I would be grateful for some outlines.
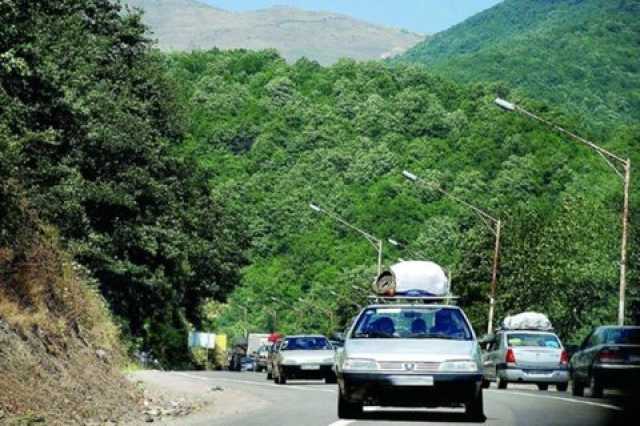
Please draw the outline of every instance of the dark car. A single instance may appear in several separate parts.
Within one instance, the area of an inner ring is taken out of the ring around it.
[[[620,389],[638,389],[640,381],[640,326],[602,326],[595,329],[584,341],[580,347],[570,360],[569,369],[572,382],[572,393],[576,396],[583,396],[585,387],[590,387],[591,397],[601,398],[605,389],[615,388]]]

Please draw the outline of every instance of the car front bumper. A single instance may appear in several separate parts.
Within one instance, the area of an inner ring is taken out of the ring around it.
[[[278,368],[280,373],[284,375],[288,379],[322,379],[333,378],[335,377],[335,373],[333,369],[333,364],[319,364],[318,369],[305,369],[305,365],[280,365]]]
[[[454,406],[470,401],[480,392],[483,376],[479,373],[468,374],[456,373],[407,374],[349,373],[338,373],[338,381],[343,397],[352,402],[365,403],[371,405],[417,407],[431,407]],[[432,380],[432,384],[420,384],[421,381],[428,382]]]

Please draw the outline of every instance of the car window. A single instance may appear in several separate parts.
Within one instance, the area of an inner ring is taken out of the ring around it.
[[[359,318],[351,336],[353,338],[399,338],[473,340],[473,334],[465,318],[458,308],[434,307],[425,306],[399,307],[390,306],[390,307],[367,308]]]
[[[507,336],[507,345],[510,347],[541,347],[559,349],[561,345],[557,337],[552,334],[528,333],[509,333]]]
[[[333,349],[330,343],[327,338],[321,337],[297,337],[293,338],[287,338],[283,341],[282,345],[281,350],[285,351],[290,350],[324,350]]]
[[[609,328],[604,331],[603,342],[605,344],[629,344],[640,345],[640,328]]]

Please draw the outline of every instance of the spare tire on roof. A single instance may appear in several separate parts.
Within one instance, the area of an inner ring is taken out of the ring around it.
[[[427,261],[405,261],[393,265],[387,270],[381,273],[374,284],[374,288],[377,294],[385,296],[445,296],[449,294],[450,289],[448,279],[442,267],[433,262]]]

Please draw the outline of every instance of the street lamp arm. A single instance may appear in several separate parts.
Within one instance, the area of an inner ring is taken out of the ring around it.
[[[380,239],[370,234],[354,225],[351,224],[339,216],[331,212],[319,207],[314,204],[310,204],[310,207],[317,212],[322,213],[332,218],[347,227],[359,233],[364,236],[377,250]]]
[[[382,240],[372,235],[352,224],[348,222],[336,214],[326,210],[313,203],[309,203],[309,207],[315,211],[326,215],[330,217],[345,226],[357,232],[363,236],[374,248],[378,253],[377,266],[378,272],[378,276],[381,272],[382,266],[382,256],[383,244]]]
[[[490,221],[494,224],[497,224],[499,220],[488,213],[477,207],[445,190],[441,186],[434,182],[428,181],[413,174],[407,171],[404,171],[403,174],[406,178],[415,182],[421,184],[425,185],[460,203],[473,211],[481,217]],[[493,227],[489,226],[490,229],[495,233]]]
[[[554,129],[559,132],[593,149],[602,155],[626,165],[629,161],[574,133],[539,116],[517,105],[498,98],[495,102],[504,109],[519,112]],[[513,108],[503,107],[503,103],[510,104]],[[620,174],[618,170],[616,169],[617,173]]]

